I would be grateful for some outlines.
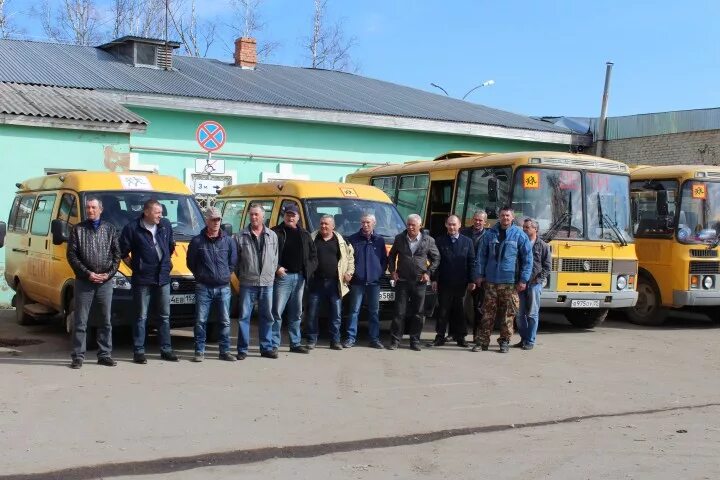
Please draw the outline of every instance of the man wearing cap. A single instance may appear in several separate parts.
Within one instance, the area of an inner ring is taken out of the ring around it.
[[[274,350],[278,349],[281,342],[281,334],[282,316],[287,306],[288,312],[288,328],[290,340],[290,352],[308,354],[310,349],[301,344],[302,338],[300,328],[302,316],[302,300],[306,279],[311,278],[317,266],[317,254],[315,245],[309,232],[298,225],[299,217],[299,207],[294,203],[289,203],[283,210],[284,219],[283,223],[271,229],[278,235],[278,265],[273,290],[273,320],[272,333]]]
[[[194,330],[195,344],[194,362],[203,362],[205,354],[207,318],[211,307],[214,304],[219,326],[219,359],[233,362],[237,358],[230,353],[230,318],[229,314],[231,294],[230,278],[237,261],[237,250],[230,236],[226,235],[220,228],[222,219],[220,211],[215,207],[210,207],[205,212],[206,227],[190,241],[187,253],[187,265],[196,279],[196,321]]]

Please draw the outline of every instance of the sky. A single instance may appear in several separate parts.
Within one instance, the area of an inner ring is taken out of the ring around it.
[[[614,116],[688,109],[720,107],[720,0],[687,0],[683,2],[664,0],[606,0],[594,3],[566,0],[448,0],[444,2],[420,0],[328,0],[328,20],[341,21],[346,36],[357,39],[351,53],[359,74],[444,95],[429,83],[441,85],[452,97],[462,98],[470,89],[490,79],[495,85],[478,88],[466,100],[515,113],[536,116],[599,116],[607,61],[613,62],[608,114]],[[267,63],[302,66],[308,62],[300,41],[311,29],[312,0],[264,0],[259,10],[266,27],[256,36],[259,44],[276,41],[279,45]],[[219,22],[230,42],[228,0],[196,0],[203,19]],[[36,20],[28,14],[31,5],[39,3],[31,0],[9,0],[17,23],[35,40],[43,36]],[[208,56],[229,61],[232,56],[226,44],[215,43]]]

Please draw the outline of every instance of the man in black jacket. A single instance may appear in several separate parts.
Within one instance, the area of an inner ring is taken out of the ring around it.
[[[450,214],[445,223],[448,234],[439,236],[436,243],[440,254],[440,264],[435,273],[432,284],[432,290],[438,293],[438,315],[435,340],[428,346],[441,346],[445,344],[445,333],[449,322],[450,334],[460,347],[467,348],[466,340],[467,330],[463,308],[463,300],[466,291],[471,292],[476,288],[473,277],[475,265],[475,254],[472,239],[459,233],[460,221],[458,217]]]
[[[421,351],[420,339],[423,323],[423,311],[426,287],[439,264],[440,258],[434,239],[426,233],[421,231],[421,217],[416,214],[411,214],[407,218],[405,231],[397,235],[389,253],[388,265],[391,275],[391,279],[395,282],[396,300],[396,314],[391,325],[391,341],[388,348],[394,350],[398,348],[404,332],[405,322],[407,317],[411,350]]]
[[[465,302],[466,318],[468,319],[468,323],[472,324],[473,339],[473,343],[477,343],[478,335],[480,328],[482,316],[481,314],[482,302],[484,295],[484,287],[477,287],[467,295]],[[460,234],[468,237],[472,239],[475,256],[477,253],[478,247],[483,237],[486,232],[487,214],[484,210],[476,210],[473,215],[473,225],[469,227],[465,227],[460,230]]]
[[[310,349],[301,344],[302,340],[301,334],[302,304],[304,289],[306,280],[312,277],[317,265],[317,254],[315,245],[309,232],[298,225],[299,217],[299,207],[294,203],[290,203],[283,209],[284,222],[272,229],[278,237],[278,267],[273,289],[273,323],[272,327],[273,341],[273,350],[277,351],[281,342],[281,335],[282,315],[288,307],[288,329],[290,340],[290,352],[308,354]]]
[[[97,322],[98,364],[115,367],[116,363],[111,357],[112,343],[111,306],[113,287],[112,277],[117,273],[120,260],[117,231],[112,224],[101,220],[102,204],[100,200],[94,197],[88,197],[85,203],[86,219],[73,227],[69,239],[67,249],[67,259],[76,276],[74,287],[74,325],[72,339],[73,348],[71,368],[78,369],[82,367],[86,350],[86,334],[89,314],[93,310],[98,316]]]
[[[153,315],[157,325],[160,344],[160,355],[163,360],[178,361],[178,356],[172,351],[170,331],[170,273],[172,268],[171,259],[175,246],[172,228],[169,221],[162,216],[162,206],[156,199],[150,199],[143,205],[143,214],[137,219],[128,223],[123,229],[120,239],[120,247],[123,261],[132,268],[132,286],[133,302],[136,307],[136,313],[133,324],[134,362],[140,364],[147,363],[145,355],[146,328],[149,306],[154,305]]]

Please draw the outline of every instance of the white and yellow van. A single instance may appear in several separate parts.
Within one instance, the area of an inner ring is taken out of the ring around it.
[[[154,174],[76,171],[33,178],[16,184],[18,189],[12,205],[7,225],[0,225],[0,246],[4,241],[5,253],[5,281],[15,292],[13,303],[16,308],[18,323],[25,324],[37,317],[46,317],[60,314],[69,332],[72,322],[74,274],[66,259],[66,249],[70,227],[84,219],[84,201],[89,196],[98,197],[103,203],[102,219],[114,223],[120,233],[125,224],[141,215],[144,202],[152,197],[162,204],[163,214],[172,224],[176,245],[172,260],[171,283],[171,327],[193,326],[195,307],[195,282],[186,265],[187,242],[204,227],[202,213],[188,188],[179,180],[173,177]],[[113,279],[112,325],[129,325],[135,311],[132,302],[130,280],[132,273],[129,267],[121,262],[119,270]]]

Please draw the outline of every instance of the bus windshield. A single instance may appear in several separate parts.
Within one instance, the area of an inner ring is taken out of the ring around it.
[[[327,199],[308,199],[304,201],[308,220],[308,230],[314,231],[319,229],[320,218],[324,215],[333,215],[335,222],[335,230],[343,236],[348,236],[359,231],[361,216],[366,213],[373,214],[376,219],[375,233],[386,239],[392,239],[405,229],[405,225],[403,220],[393,204],[375,201],[344,198],[329,198]]]
[[[629,177],[620,175],[588,172],[586,176],[586,190],[588,221],[588,239],[593,240],[608,240],[623,243],[629,241],[632,236],[632,231],[629,207]]]
[[[535,219],[539,225],[539,233],[543,234],[551,230],[552,237],[558,239],[583,238],[583,203],[581,175],[579,171],[546,169],[540,168],[521,168],[516,171],[512,205],[519,222],[528,217]]]
[[[706,243],[715,243],[720,232],[720,183],[696,181],[689,181],[684,183],[681,194],[680,211],[678,218],[677,238],[680,242],[693,244]]]
[[[105,191],[85,193],[82,200],[83,206],[87,197],[95,197],[101,199],[103,206],[102,219],[113,223],[120,232],[128,222],[138,218],[142,215],[143,205],[148,199],[155,199],[162,205],[163,215],[172,224],[174,237],[181,240],[188,240],[199,233],[205,224],[202,218],[202,214],[194,198],[188,195],[158,192],[134,191]]]

